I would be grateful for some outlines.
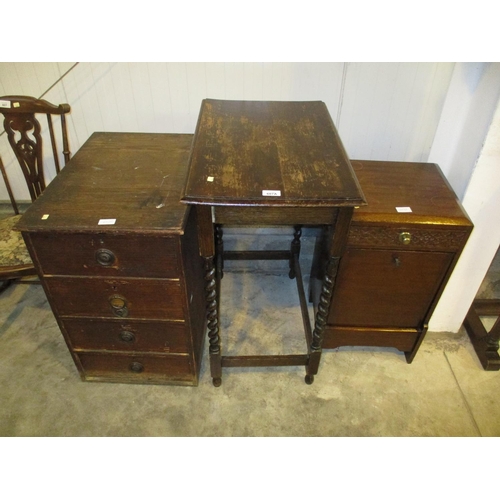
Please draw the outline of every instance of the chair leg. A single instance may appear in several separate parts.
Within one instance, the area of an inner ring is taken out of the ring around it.
[[[484,369],[488,371],[500,371],[500,357],[498,353],[499,345],[498,339],[500,335],[500,317],[496,321],[492,329],[488,333],[486,330],[475,307],[475,302],[473,302],[463,323],[471,341],[475,351]]]

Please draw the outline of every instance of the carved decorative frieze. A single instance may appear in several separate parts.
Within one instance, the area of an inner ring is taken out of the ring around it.
[[[456,250],[462,247],[467,238],[467,232],[454,230],[440,229],[427,229],[423,230],[405,227],[398,228],[377,226],[378,227],[356,226],[351,226],[349,234],[349,245],[354,246],[364,246],[398,248],[403,248],[410,250],[413,248],[418,248]],[[409,243],[403,244],[400,238],[401,233],[409,233],[410,237]]]

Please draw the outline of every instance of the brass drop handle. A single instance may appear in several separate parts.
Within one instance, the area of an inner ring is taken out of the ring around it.
[[[399,235],[399,240],[402,244],[406,245],[410,244],[411,240],[411,233],[407,232],[401,232]]]
[[[131,343],[135,341],[135,336],[132,332],[124,330],[119,333],[119,339],[124,342]]]
[[[103,248],[99,249],[95,252],[95,258],[97,263],[102,266],[106,267],[110,266],[115,262],[116,258],[113,252],[110,250]]]
[[[109,298],[110,307],[111,306],[112,313],[119,317],[124,317],[128,316],[128,311],[127,302],[125,298],[119,295],[114,295]]]

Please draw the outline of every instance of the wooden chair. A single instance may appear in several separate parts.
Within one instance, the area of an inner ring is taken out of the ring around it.
[[[500,371],[500,357],[499,353],[500,341],[500,300],[496,299],[475,299],[473,302],[463,323],[476,353],[485,371]],[[495,322],[488,332],[479,317],[484,316],[497,317]]]
[[[70,156],[65,115],[70,112],[70,106],[66,104],[54,105],[44,100],[26,96],[5,96],[0,98],[0,113],[4,115],[4,129],[25,178],[32,201],[36,200],[46,187],[43,160],[42,129],[40,123],[36,117],[37,114],[46,114],[50,139],[56,174],[60,172],[60,160],[55,138],[52,115],[60,115],[64,166],[69,160]],[[20,233],[13,229],[20,217],[18,205],[14,197],[3,163],[0,158],[0,168],[15,215],[0,220],[0,291],[4,290],[14,281],[22,282],[26,277],[35,277],[36,273],[33,264]]]

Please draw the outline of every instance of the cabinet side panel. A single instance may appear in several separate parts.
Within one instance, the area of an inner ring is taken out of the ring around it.
[[[203,261],[200,255],[197,231],[196,210],[191,208],[189,212],[185,233],[181,241],[181,249],[185,276],[188,301],[188,319],[192,334],[193,349],[198,373],[201,362],[205,333],[206,317],[204,272]]]

